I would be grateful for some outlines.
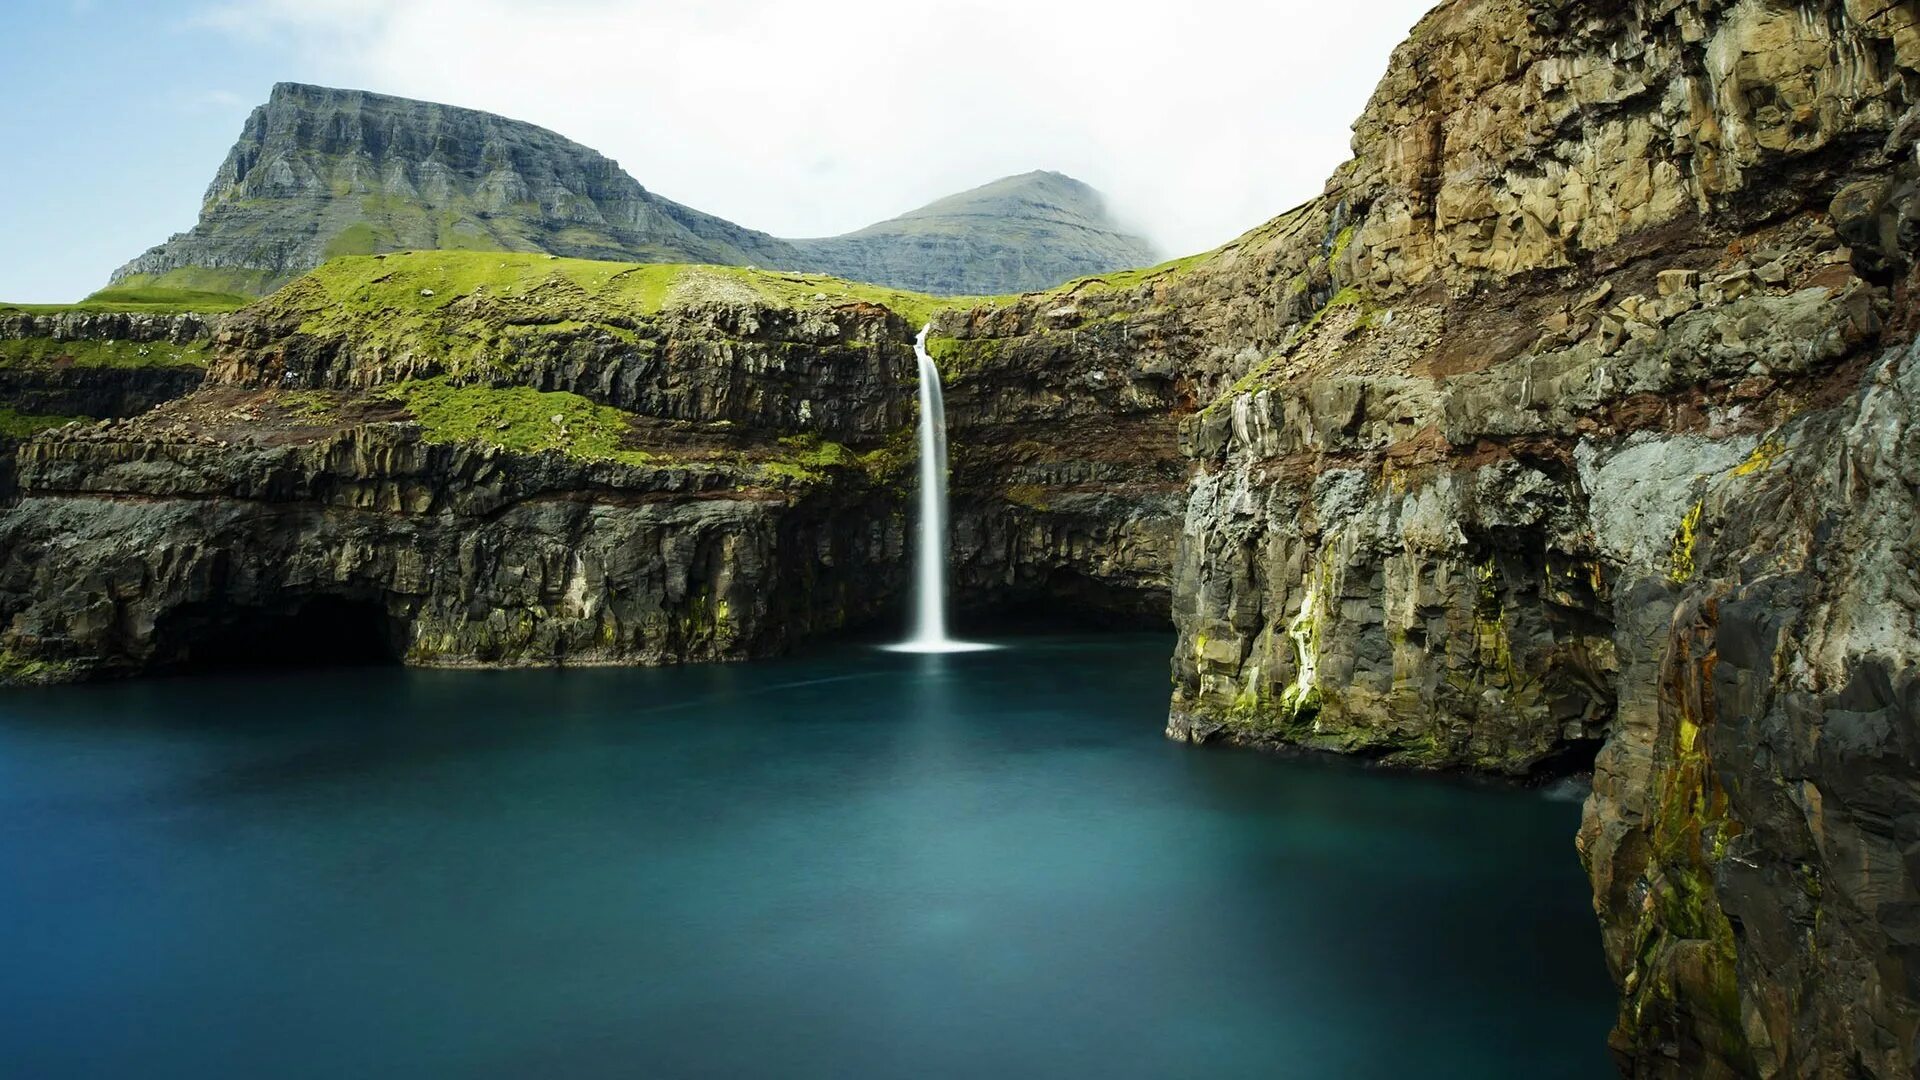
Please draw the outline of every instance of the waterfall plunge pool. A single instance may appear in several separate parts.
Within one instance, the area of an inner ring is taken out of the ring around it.
[[[1167,637],[1156,635],[1021,639],[1017,647],[960,656],[906,656],[851,645],[763,664],[652,670],[437,672],[391,668],[211,676],[6,693],[0,708],[0,1056],[9,1076],[685,1077],[1605,1077],[1613,998],[1572,839],[1579,808],[1534,794],[1165,742]]]

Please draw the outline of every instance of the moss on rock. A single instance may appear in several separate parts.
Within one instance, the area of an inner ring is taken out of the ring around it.
[[[62,366],[89,368],[150,368],[165,367],[204,368],[208,362],[210,342],[202,340],[181,344],[159,341],[144,342],[88,339],[56,340],[51,337],[0,338],[0,368],[28,368]]]
[[[75,422],[90,422],[92,417],[72,415],[25,414],[9,406],[0,405],[0,438],[13,439],[22,439]]]
[[[473,443],[519,453],[559,452],[573,458],[643,466],[653,459],[650,454],[630,447],[632,416],[571,393],[537,391],[527,387],[462,386],[442,378],[396,383],[384,392],[387,397],[402,404],[419,424],[425,441],[443,443]]]

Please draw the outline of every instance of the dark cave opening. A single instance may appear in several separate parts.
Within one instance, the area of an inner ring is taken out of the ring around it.
[[[951,617],[955,632],[961,636],[1024,635],[1058,633],[1084,634],[1104,632],[1173,631],[1170,601],[1158,605],[1131,597],[1065,593],[1058,595],[1011,597],[986,602],[967,595],[958,596]]]
[[[378,602],[325,595],[298,599],[285,606],[212,604],[186,606],[169,615],[155,630],[164,666],[172,670],[196,672],[227,669],[300,668],[399,664],[403,640],[399,628]]]
[[[1544,784],[1571,777],[1589,776],[1593,772],[1598,754],[1605,744],[1606,737],[1570,739],[1555,751],[1535,764],[1529,775],[1529,783]]]

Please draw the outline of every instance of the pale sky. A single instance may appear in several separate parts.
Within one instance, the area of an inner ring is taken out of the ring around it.
[[[1036,169],[1064,171],[1103,190],[1118,215],[1172,257],[1213,247],[1319,192],[1331,170],[1350,155],[1350,127],[1384,70],[1391,50],[1431,4],[1423,0],[1141,3],[1130,0],[706,0],[697,4],[630,0],[232,0],[179,4],[70,0],[9,17],[9,42],[0,43],[1,138],[15,160],[0,172],[0,300],[71,300],[100,286],[114,267],[193,222],[201,195],[249,111],[281,79],[354,87],[478,108],[540,124],[613,157],[648,189],[747,226],[794,238],[841,233],[1004,175]]]

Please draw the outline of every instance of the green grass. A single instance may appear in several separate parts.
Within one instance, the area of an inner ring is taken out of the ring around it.
[[[396,383],[384,391],[385,396],[401,403],[421,426],[425,441],[439,443],[473,443],[517,453],[559,452],[575,459],[643,465],[651,460],[647,453],[622,447],[631,429],[630,414],[567,392],[541,392],[527,387],[458,386],[443,378]]]
[[[278,403],[297,419],[315,422],[323,422],[335,415],[339,405],[339,398],[335,393],[328,391],[306,390],[282,392],[278,397]]]
[[[558,338],[613,339],[635,347],[653,347],[649,324],[679,308],[708,303],[734,302],[790,309],[827,311],[849,304],[876,304],[892,309],[915,328],[942,312],[1004,301],[998,298],[938,298],[817,275],[755,270],[741,267],[595,261],[521,253],[435,250],[333,259],[257,304],[254,310],[273,321],[294,323],[305,336],[349,340],[356,352],[388,363],[412,359],[465,382],[510,380],[524,359]]]
[[[522,253],[437,250],[335,258],[300,279],[300,283],[318,285],[332,301],[344,302],[351,311],[438,311],[465,297],[483,293],[497,297],[526,297],[559,283],[575,287],[602,304],[637,314],[658,311],[667,286],[682,267],[659,264],[633,264],[553,257]]]
[[[1356,226],[1348,225],[1337,234],[1333,243],[1329,257],[1329,262],[1337,262],[1344,254],[1350,245],[1356,233]]]
[[[400,325],[426,320],[471,297],[482,296],[512,303],[504,316],[531,324],[632,319],[653,316],[685,303],[737,295],[793,308],[832,307],[860,301],[888,307],[916,326],[941,312],[1010,301],[1005,297],[942,298],[817,275],[723,266],[608,262],[522,253],[440,250],[334,258],[268,301],[269,306],[304,315],[302,331],[317,334],[361,328],[369,319]]]
[[[892,309],[917,330],[943,312],[971,310],[978,307],[1009,305],[1021,299],[1018,295],[955,297],[939,297],[878,285],[854,282],[819,274],[760,270],[737,267],[704,266],[681,268],[689,272],[709,275],[725,279],[749,289],[762,298],[779,305],[792,307],[831,306],[856,302],[868,303]]]
[[[658,456],[627,446],[633,418],[630,414],[567,392],[542,392],[526,387],[459,386],[444,377],[395,383],[381,391],[382,396],[402,404],[420,426],[425,442],[478,445],[521,454],[558,452],[576,460],[613,462],[636,466],[664,464]],[[727,459],[728,465],[758,472],[764,480],[811,486],[828,481],[836,470],[862,470],[878,483],[888,478],[891,459],[880,450],[863,457],[842,444],[808,434],[782,438],[772,456],[740,454]],[[289,394],[281,403],[305,418],[324,419],[330,406],[313,394]]]
[[[1099,292],[1129,290],[1151,282],[1169,282],[1177,280],[1215,256],[1221,249],[1210,251],[1175,259],[1150,267],[1131,269],[1083,277],[1054,289],[1050,293]]]
[[[378,229],[370,222],[359,222],[344,229],[329,240],[324,249],[327,258],[354,255],[368,255],[384,249],[392,240],[391,234]]]
[[[808,484],[824,482],[831,470],[863,467],[862,459],[846,446],[810,435],[783,437],[780,442],[785,454],[781,457],[761,463],[760,468],[768,475]]]
[[[1308,335],[1318,328],[1321,323],[1336,310],[1348,307],[1357,307],[1362,309],[1363,317],[1369,317],[1373,312],[1364,293],[1356,286],[1349,285],[1342,288],[1331,297],[1325,305],[1314,314],[1302,328],[1302,336]]]
[[[59,341],[48,338],[0,339],[0,368],[32,368],[65,364],[85,368],[205,368],[211,344],[203,339],[179,346],[168,342],[143,343],[86,339]]]
[[[950,381],[964,376],[997,360],[1005,346],[1005,339],[981,338],[961,339],[935,338],[930,336],[927,346],[928,353],[941,373],[943,379]]]
[[[251,270],[219,270],[189,266],[160,274],[136,274],[130,275],[85,298],[77,304],[59,306],[66,309],[87,310],[126,310],[165,314],[185,312],[216,313],[236,310],[269,291],[276,283],[267,272]]]
[[[0,405],[0,438],[15,439],[29,438],[42,432],[60,427],[72,421],[91,422],[94,418],[85,416],[43,415],[21,413],[8,406]]]
[[[34,314],[59,314],[69,312],[120,312],[163,315],[182,314],[221,314],[237,310],[252,301],[250,297],[229,294],[153,287],[113,287],[93,294],[81,301],[66,304],[0,302],[0,313],[10,310]]]
[[[30,685],[71,679],[78,669],[71,661],[42,660],[23,657],[7,649],[0,649],[0,685]]]

